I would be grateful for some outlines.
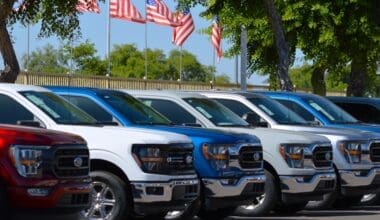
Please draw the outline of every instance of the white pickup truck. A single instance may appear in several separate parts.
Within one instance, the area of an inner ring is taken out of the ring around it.
[[[88,115],[58,96],[46,89],[40,87],[12,84],[0,84],[0,123],[9,124],[17,124],[35,126],[61,131],[70,132],[82,136],[87,142],[90,153],[91,173],[93,188],[91,208],[82,214],[89,219],[110,219],[114,220],[127,219],[134,215],[146,215],[163,216],[167,213],[181,213],[181,218],[191,218],[194,213],[191,209],[193,203],[197,202],[199,195],[199,182],[193,166],[193,147],[190,140],[187,136],[174,133],[138,128],[127,128],[101,125]],[[169,157],[183,158],[175,161],[175,165]]]
[[[330,193],[335,190],[336,178],[332,165],[332,149],[330,141],[326,138],[321,136],[307,133],[264,128],[254,128],[248,127],[248,124],[238,116],[220,104],[204,96],[197,94],[188,92],[168,91],[134,91],[124,90],[129,93],[141,99],[146,104],[154,108],[175,123],[181,124],[196,125],[208,128],[220,129],[242,133],[248,133],[256,136],[262,141],[264,156],[264,166],[267,177],[264,196],[257,198],[255,202],[247,206],[241,206],[235,209],[235,214],[245,216],[252,216],[263,215],[274,209],[277,212],[282,213],[287,212],[287,213],[299,211],[305,207],[308,201],[321,200],[324,194]]]

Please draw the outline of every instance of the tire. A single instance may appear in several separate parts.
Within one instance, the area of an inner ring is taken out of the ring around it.
[[[276,205],[276,206],[274,210],[277,214],[288,215],[293,214],[299,211],[304,210],[308,202],[304,202],[300,203],[284,204],[283,203]]]
[[[100,218],[110,220],[115,220],[130,219],[132,216],[132,208],[131,200],[132,202],[131,194],[128,190],[127,184],[120,178],[112,173],[105,171],[92,171],[90,175],[92,179],[93,188],[92,197],[93,201],[92,201],[90,209],[83,211],[82,214],[85,219]],[[109,201],[106,205],[105,202],[100,203],[100,208],[95,207],[97,197],[99,199],[105,199]],[[105,213],[105,214],[101,212],[102,209]]]
[[[376,205],[380,205],[380,194],[368,194],[363,196],[358,204],[358,205],[367,206]]]
[[[197,215],[201,207],[201,200],[199,199],[195,199],[197,200],[192,203],[191,203],[189,207],[183,211],[174,211],[167,213],[163,213],[152,215],[147,216],[145,219],[154,219],[177,220],[189,220],[193,219],[195,215]]]
[[[279,190],[279,186],[273,174],[267,170],[265,170],[266,179],[265,186],[265,193],[263,196],[255,198],[255,200],[251,205],[241,206],[238,207],[233,211],[233,215],[247,217],[262,216],[267,214],[275,208],[276,203],[278,203],[279,195],[280,191]]]
[[[10,217],[10,213],[8,207],[7,197],[6,193],[6,189],[4,185],[0,184],[0,210],[1,216],[5,218],[5,219],[9,219]]]

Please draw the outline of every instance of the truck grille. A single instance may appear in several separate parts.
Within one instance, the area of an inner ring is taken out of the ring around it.
[[[72,207],[73,206],[80,206],[89,205],[90,201],[90,197],[89,193],[82,193],[80,194],[67,194],[63,196],[60,200],[58,204],[58,206],[63,207],[68,206]]]
[[[55,155],[55,162],[54,171],[57,177],[61,177],[66,178],[74,177],[89,176],[89,152],[87,148],[81,147],[61,147],[56,150]]]
[[[193,158],[193,153],[192,149],[186,148],[167,147],[163,147],[162,149],[161,147],[161,154],[163,158],[166,158],[166,162],[162,165],[161,169],[163,173],[170,174],[193,174],[194,172],[194,168],[192,160],[190,161],[192,162],[186,161]]]
[[[370,146],[370,158],[372,162],[380,162],[380,143],[372,143]]]
[[[313,153],[313,160],[315,167],[319,168],[328,167],[332,167],[332,162],[333,158],[332,147],[330,146],[318,146],[314,148]]]
[[[240,166],[244,169],[261,169],[263,165],[263,158],[262,147],[260,146],[245,146],[241,148],[239,154],[239,162]]]

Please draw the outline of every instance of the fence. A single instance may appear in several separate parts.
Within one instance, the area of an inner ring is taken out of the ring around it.
[[[240,89],[240,85],[234,84],[216,84],[197,82],[190,82],[163,80],[149,80],[113,77],[101,76],[74,75],[72,74],[51,74],[37,73],[22,72],[18,76],[16,83],[23,84],[39,85],[42,86],[49,85],[66,86],[89,87],[116,89],[150,89],[173,90],[205,90],[216,89],[221,90]],[[264,85],[248,85],[246,89],[253,90],[268,90],[268,87]],[[340,96],[344,95],[344,91],[340,92],[328,92],[328,95],[336,95]],[[307,89],[296,89],[298,91],[311,92]]]

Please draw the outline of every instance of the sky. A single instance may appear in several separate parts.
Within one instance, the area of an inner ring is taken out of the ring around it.
[[[105,57],[107,52],[107,28],[108,6],[108,0],[104,3],[99,3],[101,12],[100,14],[92,13],[83,13],[80,17],[80,25],[82,38],[74,42],[74,46],[87,40],[95,44],[99,56]],[[195,30],[183,45],[183,49],[188,51],[195,55],[200,62],[205,65],[213,65],[213,55],[214,51],[209,36],[200,33],[200,30],[211,26],[211,22],[204,19],[198,15],[205,10],[202,6],[198,6],[190,9],[195,25]],[[111,48],[116,44],[134,44],[142,51],[145,47],[145,25],[118,19],[111,19],[111,39]],[[154,49],[162,49],[167,55],[170,50],[177,48],[171,42],[172,28],[151,23],[147,23],[147,47]],[[13,28],[12,33],[16,54],[20,62],[22,56],[27,53],[27,28],[17,23]],[[37,38],[40,28],[39,24],[30,27],[29,51],[33,51],[46,45],[49,43],[58,48],[61,42],[56,38]],[[230,76],[231,82],[235,82],[235,59],[222,58],[219,62],[215,62],[216,68],[218,74],[225,73]],[[252,75],[248,80],[248,84],[265,84],[266,77],[256,75]],[[131,0],[143,16],[145,16],[145,0]],[[174,11],[176,3],[172,0],[164,0],[169,8]],[[222,40],[222,48],[229,48],[229,42],[226,40]],[[1,69],[3,64],[0,64]]]

